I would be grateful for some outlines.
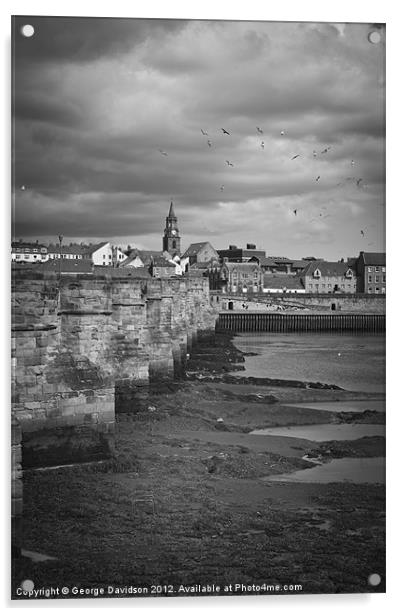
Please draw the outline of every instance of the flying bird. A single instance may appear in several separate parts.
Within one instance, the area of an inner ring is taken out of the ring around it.
[[[212,147],[212,143],[208,138],[207,143],[209,147]]]
[[[226,162],[228,166],[232,166],[232,167],[235,165],[228,160],[226,160]]]
[[[295,216],[297,215],[297,211],[299,210],[295,209],[294,208],[293,212]]]
[[[320,152],[323,154],[327,153],[331,148],[330,146],[326,148],[322,151]]]
[[[159,149],[159,151],[162,155],[167,156],[168,155],[167,152],[163,151],[164,150]]]
[[[313,151],[313,157],[316,158],[317,157],[317,153],[314,149]]]
[[[23,185],[19,188],[23,191],[27,190],[26,189],[25,185]]]
[[[222,128],[221,129],[224,135],[225,134],[230,135],[230,134],[226,129]]]
[[[320,176],[317,176],[316,181],[315,179],[316,182],[320,180]]]
[[[258,133],[263,134],[263,130],[259,127],[257,126],[256,128],[258,132]]]
[[[362,180],[362,178],[359,178],[356,182],[357,187],[360,188]]]
[[[351,162],[351,166],[353,167],[355,163],[355,162],[352,158]]]
[[[280,132],[281,136],[285,135],[285,131],[283,130]]]
[[[364,237],[365,235],[363,230],[360,230],[360,234]]]
[[[261,144],[261,148],[264,149],[265,145],[264,141],[262,141]]]
[[[290,159],[292,160],[297,159],[295,158],[300,157],[300,154],[298,154],[294,156]]]
[[[201,132],[204,136],[208,136],[208,135],[207,131],[205,131],[202,129],[201,128]]]
[[[221,185],[220,190],[223,191],[224,189],[224,185]]]

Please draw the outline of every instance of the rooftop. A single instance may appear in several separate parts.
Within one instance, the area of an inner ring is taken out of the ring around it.
[[[314,272],[318,269],[322,276],[343,276],[351,267],[347,263],[343,262],[312,261],[304,268],[300,274],[302,276],[312,276]]]
[[[42,263],[37,264],[35,267],[40,271],[50,271],[58,273],[59,271],[62,273],[93,273],[93,267],[91,259],[78,259],[80,260],[65,259],[61,258],[56,260],[52,259]]]
[[[366,265],[376,265],[385,266],[386,264],[386,254],[384,253],[372,253],[361,251],[360,255],[363,259],[363,263]]]
[[[236,263],[232,262],[224,262],[222,267],[226,267],[225,266],[230,270],[252,270],[259,267],[257,263],[255,262]]]
[[[209,244],[209,242],[205,241],[204,242],[192,243],[187,249],[183,255],[183,257],[187,257],[197,255],[200,250],[207,244]]]
[[[304,287],[300,280],[299,276],[277,276],[273,274],[264,274],[264,288],[287,289],[304,289]]]

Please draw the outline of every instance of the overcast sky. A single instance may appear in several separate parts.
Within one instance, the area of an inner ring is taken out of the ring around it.
[[[384,251],[385,183],[385,98],[384,89],[385,33],[379,25],[363,24],[140,20],[20,17],[15,20],[14,44],[15,54],[15,126],[14,237],[54,241],[61,232],[66,242],[107,239],[119,244],[160,250],[165,219],[172,198],[178,218],[183,252],[190,242],[209,240],[216,249],[253,242],[269,254],[298,258],[311,255],[335,260],[365,251]],[[33,37],[24,39],[19,28],[27,22],[36,28]],[[382,40],[376,44],[369,42],[369,32],[379,31]]]

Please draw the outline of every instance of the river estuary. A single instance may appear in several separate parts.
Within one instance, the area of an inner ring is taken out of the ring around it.
[[[356,393],[356,400],[315,402],[289,405],[335,412],[362,412],[367,409],[385,413],[385,334],[362,335],[309,333],[293,334],[257,333],[253,334],[240,334],[235,337],[234,344],[238,349],[247,354],[245,358],[245,369],[241,376],[309,381],[333,384]],[[314,468],[277,476],[274,480],[267,477],[268,481],[329,483],[336,481],[347,481],[355,483],[383,483],[385,479],[385,460],[381,457],[367,458],[351,458],[335,459]],[[327,441],[352,441],[363,437],[385,436],[385,425],[364,423],[356,424],[347,423],[327,424],[280,426],[252,431],[261,436],[282,436],[307,439],[316,443]],[[378,393],[377,399],[359,400],[359,393]]]

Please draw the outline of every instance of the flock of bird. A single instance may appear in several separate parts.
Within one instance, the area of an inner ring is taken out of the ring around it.
[[[364,188],[363,179],[355,176],[348,176],[336,185],[337,187],[349,184],[354,185],[359,189]],[[326,219],[332,215],[326,212],[326,207],[323,207],[317,216],[310,219],[309,222]],[[312,151],[313,160],[325,155],[331,150],[331,146],[328,146],[319,152],[315,150]],[[207,137],[206,143],[209,149],[213,147],[213,143],[207,130],[202,128],[200,129],[202,136]],[[289,158],[292,161],[305,157],[300,153],[296,153]],[[256,131],[259,136],[264,136],[264,130],[260,127],[256,125]],[[231,132],[225,128],[221,127],[222,135],[230,136]],[[230,160],[226,159],[225,162],[228,167],[233,167],[236,165]],[[263,151],[265,148],[265,141],[261,140],[259,145]],[[298,216],[299,209],[295,207],[292,212],[294,216]],[[159,149],[160,154],[164,156],[168,156],[168,154],[165,150]],[[320,182],[322,176],[318,174],[315,178],[315,182]],[[353,158],[350,162],[350,167],[355,168],[355,161]],[[281,129],[280,134],[281,138],[286,135],[286,131]],[[219,186],[222,193],[225,189],[225,185],[223,184]],[[362,237],[365,237],[365,233],[363,229],[359,231]]]

